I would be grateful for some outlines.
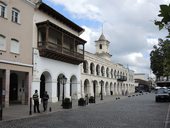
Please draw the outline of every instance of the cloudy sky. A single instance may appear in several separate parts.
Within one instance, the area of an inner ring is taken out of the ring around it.
[[[167,35],[166,31],[159,31],[157,27],[154,24],[154,20],[158,19],[159,7],[160,4],[169,4],[170,0],[43,0],[43,1],[62,14],[71,20],[85,29],[85,32],[80,36],[87,41],[86,46],[86,50],[90,52],[95,53],[95,45],[94,41],[98,39],[102,32],[102,25],[103,27],[103,32],[106,38],[106,39],[110,41],[110,54],[112,54],[112,61],[115,63],[120,63],[127,67],[127,64],[130,69],[135,70],[135,73],[143,73],[150,74],[150,59],[149,54],[152,49],[154,44],[157,44],[157,38],[163,38]]]

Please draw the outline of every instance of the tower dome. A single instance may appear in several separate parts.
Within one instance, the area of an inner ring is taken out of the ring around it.
[[[105,37],[103,33],[102,31],[102,33],[98,40],[94,42],[96,42],[96,55],[102,58],[106,59],[110,61],[111,60],[111,56],[113,55],[109,54],[109,43],[110,43]]]

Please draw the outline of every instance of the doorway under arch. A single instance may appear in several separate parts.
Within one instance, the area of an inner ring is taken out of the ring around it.
[[[77,79],[75,75],[73,75],[70,79],[70,96],[72,99],[76,99],[77,97],[77,89],[78,91],[77,83]]]
[[[40,98],[42,98],[45,91],[49,92],[47,91],[51,89],[48,88],[50,88],[49,84],[50,85],[52,81],[51,76],[49,72],[46,71],[42,73],[40,79]]]
[[[84,82],[84,92],[85,96],[87,94],[89,94],[89,89],[90,83],[88,79],[87,78]]]

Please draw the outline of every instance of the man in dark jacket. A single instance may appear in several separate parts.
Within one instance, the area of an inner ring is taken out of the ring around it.
[[[34,113],[36,113],[36,108],[39,114],[40,113],[39,108],[39,99],[38,90],[35,90],[35,93],[33,94],[34,106]]]
[[[49,96],[47,93],[47,91],[45,91],[43,97],[42,98],[44,111],[44,113],[47,109]]]

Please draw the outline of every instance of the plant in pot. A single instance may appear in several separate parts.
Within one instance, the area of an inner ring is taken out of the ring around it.
[[[78,101],[78,106],[85,106],[86,104],[86,102],[84,98],[80,98]]]
[[[94,96],[90,96],[89,101],[89,103],[95,103],[95,99]]]
[[[63,107],[64,109],[68,109],[72,108],[72,100],[71,102],[70,98],[65,98],[63,103]]]

